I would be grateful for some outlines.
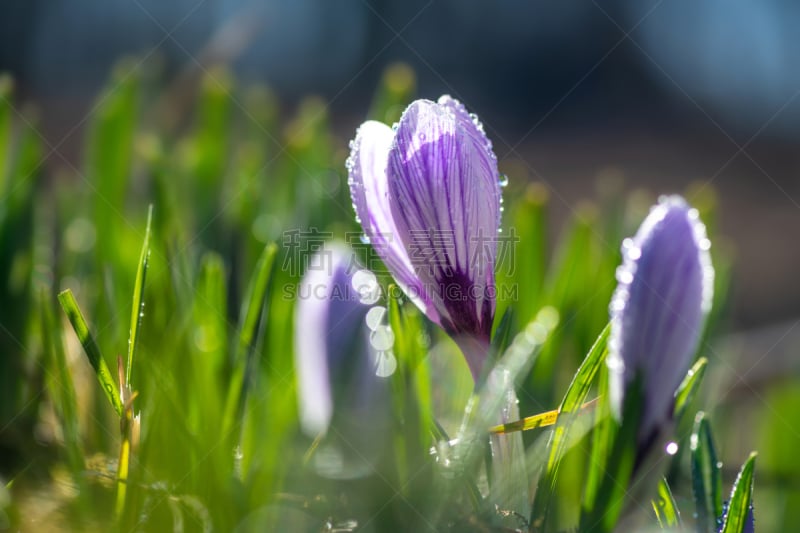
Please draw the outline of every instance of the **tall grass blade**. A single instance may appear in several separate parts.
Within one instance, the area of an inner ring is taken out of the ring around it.
[[[577,412],[585,401],[597,374],[604,363],[608,350],[607,344],[610,328],[610,323],[601,332],[596,341],[576,373],[562,401],[559,411],[563,413],[570,413]],[[565,417],[563,423],[557,423],[551,437],[548,461],[544,475],[540,478],[532,516],[543,524],[546,522],[548,510],[555,492],[559,466],[566,451],[567,436],[575,417]]]
[[[123,405],[110,372],[91,333],[84,317],[77,303],[71,290],[68,289],[58,294],[58,299],[74,330],[94,371],[99,383],[111,405],[119,417],[123,415]]]
[[[690,459],[692,478],[692,485],[697,517],[696,523],[698,533],[715,532],[717,528],[717,520],[723,515],[722,496],[722,484],[721,473],[709,421],[705,413],[699,412],[696,417],[690,441],[691,454]]]
[[[250,370],[250,355],[258,340],[257,335],[260,330],[258,325],[266,304],[267,292],[273,269],[273,265],[277,252],[277,245],[272,243],[265,246],[249,285],[240,314],[240,325],[236,348],[233,374],[229,388],[225,412],[225,434],[241,421],[240,416],[243,408],[247,387],[245,381]]]
[[[680,421],[697,392],[704,376],[708,361],[705,357],[701,357],[690,369],[684,379],[679,386],[675,393],[674,418],[676,421]]]
[[[673,496],[666,479],[659,480],[657,498],[651,501],[657,520],[662,529],[680,528],[681,524],[680,513],[676,502]]]
[[[75,479],[79,480],[84,468],[83,454],[81,449],[78,425],[78,411],[74,383],[67,361],[62,338],[62,329],[59,321],[55,320],[50,306],[51,302],[43,289],[40,295],[41,325],[44,345],[48,355],[49,366],[55,369],[56,374],[51,381],[54,396],[53,400],[56,404],[62,427],[69,465]]]
[[[723,527],[720,533],[744,533],[748,524],[748,516],[752,511],[753,478],[756,456],[756,452],[752,452],[742,467],[734,484],[730,500]]]
[[[138,335],[144,308],[144,299],[145,281],[148,267],[150,252],[149,242],[153,210],[152,203],[149,207],[145,235],[139,259],[134,286],[130,327],[130,334],[128,344],[128,351],[125,376],[125,382],[126,386],[130,386],[132,364],[135,352],[138,342]]]

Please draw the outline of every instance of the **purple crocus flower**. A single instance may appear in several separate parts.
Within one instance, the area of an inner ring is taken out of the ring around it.
[[[697,211],[689,206],[680,196],[661,197],[659,203],[653,207],[634,237],[623,241],[622,252],[625,260],[617,272],[618,285],[610,304],[611,326],[608,360],[611,404],[617,417],[621,416],[625,390],[638,375],[642,389],[644,405],[639,430],[640,442],[653,436],[655,430],[671,417],[675,391],[687,372],[697,348],[705,317],[711,306],[714,273],[709,254],[710,243]]]
[[[495,312],[495,282],[496,236],[500,226],[501,188],[496,157],[480,123],[456,100],[444,95],[436,102],[418,99],[405,110],[398,124],[392,128],[377,121],[366,121],[358,130],[347,165],[353,205],[364,232],[400,287],[431,320],[445,329],[461,346],[474,377],[479,376],[485,356]]]
[[[380,428],[386,413],[375,412],[388,404],[386,377],[394,371],[396,362],[392,353],[393,334],[385,319],[385,308],[377,304],[380,297],[380,287],[373,273],[360,268],[352,251],[342,245],[327,245],[310,258],[308,268],[299,286],[295,319],[295,352],[301,427],[309,436],[317,436],[326,432],[331,424],[343,422],[338,431],[344,433],[370,433],[370,428]]]

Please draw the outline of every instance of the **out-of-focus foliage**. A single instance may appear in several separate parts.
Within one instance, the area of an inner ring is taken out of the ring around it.
[[[489,530],[502,527],[556,531],[588,525],[611,528],[620,516],[625,524],[674,525],[679,507],[684,528],[700,521],[714,524],[737,470],[717,467],[714,456],[740,463],[744,455],[726,455],[730,433],[719,423],[716,449],[705,417],[692,428],[691,420],[699,406],[714,407],[702,393],[702,374],[680,395],[673,456],[658,448],[649,459],[638,457],[629,429],[609,418],[605,382],[606,324],[621,240],[637,227],[643,208],[637,196],[601,190],[600,201],[578,205],[564,228],[548,232],[550,199],[546,186],[509,177],[498,265],[498,320],[495,356],[517,388],[522,416],[562,408],[556,426],[524,433],[526,452],[513,480],[496,480],[484,463],[489,423],[504,397],[489,385],[473,392],[470,376],[453,342],[428,325],[413,305],[383,284],[398,366],[391,378],[390,444],[370,471],[347,471],[328,436],[313,440],[299,432],[293,350],[296,285],[323,239],[348,240],[370,267],[377,267],[371,248],[361,241],[346,186],[347,139],[334,134],[325,102],[311,96],[287,111],[265,86],[242,87],[221,67],[206,71],[190,94],[162,88],[130,62],[122,62],[88,116],[82,163],[50,176],[41,158],[53,148],[41,139],[30,111],[18,105],[9,78],[0,78],[0,506],[0,526],[31,528],[44,522],[61,529],[105,529],[111,519],[124,530],[200,529],[273,531]],[[388,69],[364,115],[392,123],[414,95],[414,73],[404,65]],[[769,425],[761,461],[777,478],[798,468]],[[529,517],[497,504],[505,482],[538,487]],[[748,461],[726,509],[740,520],[749,507],[752,463]],[[707,339],[719,327],[728,269],[725,256],[716,253],[719,289]],[[796,525],[800,518],[789,504],[762,507]],[[711,220],[710,202],[697,198],[702,218]],[[796,487],[785,492],[788,503],[800,494]],[[642,459],[649,475],[633,468]],[[607,471],[621,475],[610,486]]]

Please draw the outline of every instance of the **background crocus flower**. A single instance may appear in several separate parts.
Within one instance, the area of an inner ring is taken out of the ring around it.
[[[380,297],[380,288],[373,273],[360,268],[352,251],[342,245],[327,245],[310,259],[308,269],[298,289],[298,300],[295,316],[295,349],[301,426],[308,435],[315,437],[326,432],[332,424],[343,423],[337,430],[347,438],[358,439],[365,435],[371,438],[370,428],[384,428],[382,422],[387,416],[381,409],[388,406],[388,393],[385,375],[391,374],[394,357],[391,352],[392,332],[382,319],[386,309],[374,305]]]
[[[671,417],[675,391],[689,368],[699,340],[705,317],[711,306],[714,274],[709,253],[710,242],[697,212],[679,196],[661,197],[651,210],[634,237],[623,242],[624,263],[617,271],[618,285],[610,304],[611,324],[608,360],[611,404],[617,416],[621,415],[625,390],[638,375],[644,402],[639,430],[640,441],[648,439],[659,426]]]
[[[418,100],[408,106],[395,128],[373,121],[364,122],[358,130],[347,164],[351,194],[357,217],[374,248],[403,290],[430,319],[441,326],[454,338],[468,338],[488,346],[495,309],[494,290],[494,268],[496,256],[496,237],[500,222],[501,189],[496,157],[480,123],[456,100],[443,95],[437,102]],[[474,378],[480,374],[486,352],[468,347],[468,343],[460,341]]]

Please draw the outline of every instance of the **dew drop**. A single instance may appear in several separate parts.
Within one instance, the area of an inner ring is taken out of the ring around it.
[[[625,284],[630,284],[633,280],[633,274],[628,270],[624,268],[618,268],[616,272],[616,277],[619,282]]]
[[[673,456],[678,452],[679,447],[677,443],[673,441],[671,441],[666,445],[665,450],[665,451],[668,455]]]
[[[353,289],[357,292],[359,300],[362,304],[369,305],[375,304],[379,299],[381,295],[381,289],[374,274],[367,270],[359,270],[353,274],[351,284]]]
[[[394,343],[395,338],[393,332],[389,326],[385,325],[379,325],[370,335],[370,343],[373,348],[378,351],[383,351],[390,350]]]
[[[381,324],[383,320],[386,313],[386,308],[382,306],[375,306],[370,309],[367,313],[365,319],[366,324],[371,331],[375,331]]]
[[[362,234],[360,237],[360,241],[364,244],[370,244],[370,239],[366,234]],[[360,223],[360,219],[358,222]]]
[[[424,142],[426,139],[426,137],[424,133],[420,133],[418,136],[420,142]]]
[[[508,184],[509,180],[507,175],[505,174],[500,174],[498,181],[500,187],[506,187]]]
[[[394,373],[397,367],[397,362],[395,357],[391,350],[387,351],[383,351],[376,354],[376,367],[375,372],[377,377],[389,377]]]

